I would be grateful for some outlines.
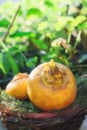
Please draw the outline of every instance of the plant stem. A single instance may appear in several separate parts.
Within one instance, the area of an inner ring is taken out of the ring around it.
[[[80,42],[81,30],[80,30],[78,34],[74,45],[73,50],[75,50],[79,42]]]
[[[71,39],[71,32],[70,32],[67,39],[67,43],[69,44]]]
[[[71,60],[75,50],[76,50],[76,48],[80,41],[81,33],[81,29],[78,34],[75,42],[74,47],[73,47],[68,59]]]
[[[5,44],[1,41],[0,42],[0,43],[3,48],[7,53],[8,49]]]
[[[10,31],[13,25],[19,11],[21,6],[19,5],[17,10],[13,18],[11,23],[10,24],[6,33],[2,40],[5,44],[6,40],[6,39],[9,34]]]

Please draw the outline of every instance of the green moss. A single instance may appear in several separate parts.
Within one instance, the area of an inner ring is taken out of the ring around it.
[[[0,103],[5,105],[6,106],[10,109],[14,111],[17,111],[21,113],[24,112],[37,112],[39,109],[34,106],[28,99],[26,100],[20,100],[6,94],[7,93],[3,90],[0,90]]]

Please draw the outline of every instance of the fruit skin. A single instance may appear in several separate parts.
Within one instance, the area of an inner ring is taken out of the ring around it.
[[[29,78],[29,87],[28,85],[27,90],[29,98],[33,103],[35,105],[39,108],[46,111],[55,110],[60,110],[67,107],[71,104],[73,103],[76,98],[77,91],[75,78],[73,74],[69,68],[59,63],[55,63],[57,67],[58,68],[60,69],[62,74],[65,79],[61,85],[59,84],[60,85],[56,87],[51,83],[47,83],[47,80],[46,83],[44,82],[42,74],[45,67],[48,63],[44,63],[38,66],[30,73]]]
[[[28,74],[26,73],[18,73],[18,74],[14,76],[12,80],[7,84],[6,89],[6,93],[9,95],[19,99],[25,99],[27,96],[27,91],[28,81],[29,83],[28,78]]]

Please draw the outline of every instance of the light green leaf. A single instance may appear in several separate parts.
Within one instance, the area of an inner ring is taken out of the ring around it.
[[[67,23],[67,19],[64,17],[60,17],[57,22],[55,22],[54,26],[57,31],[59,31],[63,29],[66,25]]]
[[[84,20],[85,22],[86,18],[87,17],[81,15],[77,16],[72,22],[71,25],[70,25],[72,29],[73,29],[83,22]]]
[[[48,24],[48,22],[44,21],[42,22],[38,25],[38,29],[39,31],[43,31],[45,28],[46,30],[46,28]]]

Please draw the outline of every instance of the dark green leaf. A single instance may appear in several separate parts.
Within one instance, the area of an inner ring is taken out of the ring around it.
[[[6,54],[4,54],[3,61],[3,65],[5,69],[7,75],[10,71],[10,67],[11,67]]]
[[[41,10],[38,8],[31,8],[27,11],[27,15],[41,15]]]
[[[19,50],[16,46],[11,46],[13,47],[9,48],[9,52],[13,55],[19,52],[20,52],[20,48]]]
[[[7,26],[11,23],[5,18],[1,19],[0,20],[0,27],[9,27]]]
[[[15,60],[18,66],[23,67],[24,67],[26,61],[26,57],[20,52],[19,52],[15,54],[14,57]]]
[[[10,35],[10,37],[14,37],[12,38],[19,37],[27,36],[34,37],[35,35],[35,34],[31,32],[27,32],[17,31],[15,33]]]
[[[8,60],[10,64],[12,72],[14,75],[18,73],[19,72],[19,68],[14,59],[10,53],[11,52],[6,52]]]

